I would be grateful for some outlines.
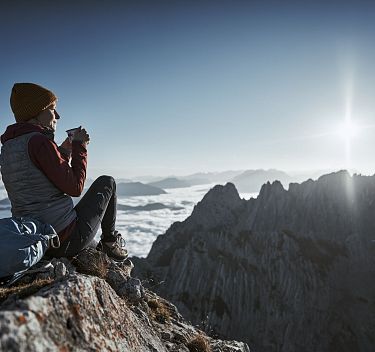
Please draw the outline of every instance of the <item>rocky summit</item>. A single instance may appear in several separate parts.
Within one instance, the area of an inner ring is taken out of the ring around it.
[[[315,181],[309,180],[300,184],[290,184],[288,191],[277,181],[263,185],[256,199],[242,200],[232,183],[212,188],[184,222],[174,223],[165,234],[158,237],[146,259],[134,259],[138,275],[152,281],[157,293],[173,302],[184,316],[208,331],[214,332],[222,337],[244,341],[255,351],[309,352],[314,351],[375,351],[375,176],[349,175],[345,170],[336,173],[325,175]]]
[[[249,346],[240,342],[218,340],[210,337],[187,322],[180,314],[174,305],[149,290],[145,290],[140,281],[130,276],[131,266],[111,262],[106,255],[93,249],[84,250],[72,263],[64,258],[40,265],[30,271],[20,282],[9,288],[0,288],[0,351],[28,352],[53,351],[63,352],[80,351],[168,352],[166,351],[197,352],[250,352]]]

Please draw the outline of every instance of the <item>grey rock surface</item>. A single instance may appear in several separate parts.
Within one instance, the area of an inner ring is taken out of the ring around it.
[[[214,349],[219,345],[223,345],[226,351],[248,351],[248,345],[239,342],[218,340],[209,337],[185,321],[174,305],[142,287],[140,280],[130,276],[131,266],[113,263],[103,254],[89,248],[73,261],[77,266],[77,270],[100,274],[103,278],[77,272],[70,262],[63,258],[51,261],[56,275],[48,277],[44,287],[27,297],[21,298],[19,292],[10,296],[0,304],[0,351],[57,351],[61,352],[72,351],[115,351],[144,352],[189,351],[185,344],[198,335],[203,335]],[[90,264],[90,268],[85,267]]]
[[[317,181],[310,180],[300,184],[291,184],[288,191],[277,181],[263,185],[258,197],[247,201],[240,199],[234,185],[215,186],[194,209],[192,215],[183,222],[173,224],[165,234],[158,237],[146,259],[133,259],[138,276],[153,282],[157,293],[173,302],[184,316],[208,331],[213,331],[223,337],[244,341],[257,351],[375,351],[375,241],[375,176],[367,177],[358,175],[350,176],[346,171],[321,176]]]

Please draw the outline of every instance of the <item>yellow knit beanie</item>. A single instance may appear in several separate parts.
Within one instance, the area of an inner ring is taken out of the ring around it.
[[[55,101],[58,100],[54,93],[43,87],[39,85],[31,83],[15,83],[12,89],[10,100],[10,104],[16,120],[16,122],[24,122],[28,120],[37,116],[41,111],[45,109]]]

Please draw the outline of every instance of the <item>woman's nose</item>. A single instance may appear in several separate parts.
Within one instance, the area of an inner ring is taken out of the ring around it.
[[[60,119],[60,116],[56,110],[54,110],[55,118],[56,119]]]

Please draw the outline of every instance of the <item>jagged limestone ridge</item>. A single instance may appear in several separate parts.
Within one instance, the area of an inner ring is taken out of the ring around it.
[[[373,335],[375,328],[375,288],[373,279],[375,272],[375,248],[371,241],[375,232],[375,223],[373,216],[375,209],[375,177],[352,176],[343,171],[298,184],[292,184],[286,191],[279,182],[269,183],[263,186],[257,199],[241,200],[233,185],[215,186],[195,208],[191,216],[185,222],[173,224],[166,234],[159,236],[146,260],[137,261],[139,269],[143,268],[143,275],[151,276],[163,283],[156,288],[160,294],[175,303],[183,314],[196,323],[201,323],[225,336],[246,341],[256,350],[269,351],[355,350],[372,351],[375,346]]]

